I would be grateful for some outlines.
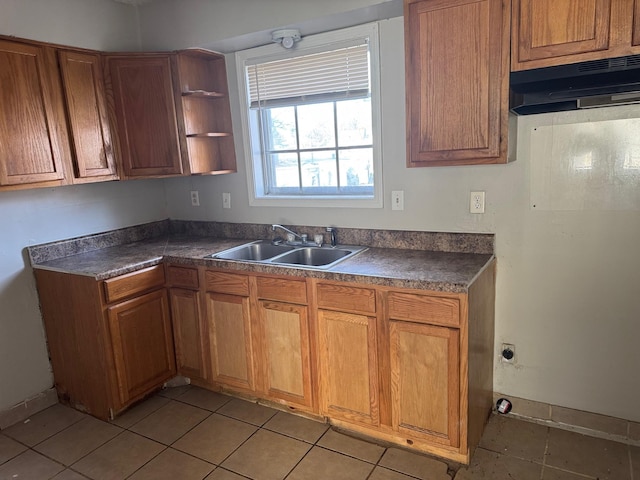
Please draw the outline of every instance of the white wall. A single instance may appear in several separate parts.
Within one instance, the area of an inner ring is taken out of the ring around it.
[[[0,193],[0,412],[51,387],[53,383],[33,275],[24,251],[26,246],[163,219],[167,216],[163,181],[148,180],[5,192]],[[69,45],[108,50],[137,49],[138,35],[133,7],[102,0],[0,0],[0,34],[11,35]]]
[[[640,201],[632,209],[622,210],[541,211],[530,204],[531,166],[544,159],[530,157],[530,131],[536,125],[581,121],[610,116],[640,116],[640,107],[620,107],[579,114],[571,113],[520,117],[517,128],[518,146],[516,162],[505,165],[406,169],[405,162],[403,25],[401,17],[381,22],[383,149],[385,199],[389,200],[391,190],[405,190],[405,211],[392,211],[387,203],[384,209],[329,209],[249,207],[244,161],[241,148],[237,148],[239,173],[225,176],[176,179],[167,184],[169,212],[172,218],[243,222],[333,225],[348,227],[412,229],[432,231],[495,232],[498,263],[496,311],[496,356],[494,386],[496,391],[533,400],[640,421],[640,385],[636,378],[640,355],[636,342],[640,335],[640,303],[636,299],[640,282],[640,255],[636,252],[640,241]],[[485,215],[468,214],[469,191],[486,191],[487,206]],[[516,366],[504,366],[497,361],[501,342],[516,344],[517,362]],[[207,32],[194,26],[187,38],[208,41]],[[276,7],[262,16],[264,23],[275,23],[281,12]],[[189,190],[200,190],[201,207],[190,207]],[[232,192],[232,209],[222,210],[222,192]],[[233,55],[227,57],[231,86],[235,85]],[[239,125],[237,98],[231,98],[235,125]],[[184,44],[185,39],[177,33],[176,38],[167,35],[163,41]],[[204,14],[199,24],[207,24]],[[236,141],[242,137],[236,132]]]

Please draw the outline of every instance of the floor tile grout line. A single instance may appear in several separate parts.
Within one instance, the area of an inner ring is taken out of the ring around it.
[[[35,451],[34,448],[35,447],[64,431],[68,429],[72,426],[78,423],[86,418],[95,418],[85,413],[73,410],[81,414],[81,417],[77,420],[68,425],[62,429],[45,438],[37,443],[33,445],[29,445],[25,443],[20,440],[13,437],[6,433],[2,433],[2,434],[26,447]],[[61,405],[65,407],[72,408],[72,407],[59,403],[37,413],[42,413],[48,409],[53,407],[56,405]],[[33,417],[36,413],[22,422],[24,424]],[[6,429],[0,432],[6,432]]]
[[[550,431],[550,427],[547,426],[545,436],[545,448],[543,453],[542,462],[542,466],[540,476],[540,480],[543,480],[546,467],[546,462],[548,454],[549,447]]]
[[[634,473],[632,457],[631,452],[631,446],[629,445],[627,445],[629,463],[630,473],[630,479],[633,480],[634,480]]]
[[[46,454],[35,449],[35,446],[29,449],[33,451],[33,452],[42,456],[61,465],[65,468],[70,468],[74,465],[94,452],[98,449],[107,444],[107,443],[123,434],[126,430],[120,427],[116,427],[122,430],[112,437],[97,446],[93,449],[86,453],[69,465],[66,465],[58,460],[51,457]],[[86,414],[84,414],[89,418],[94,418]],[[110,423],[97,419],[100,421],[108,424]],[[64,429],[58,433],[60,433],[67,429]],[[44,442],[44,441],[36,445],[37,446]],[[54,438],[53,437],[48,438]]]

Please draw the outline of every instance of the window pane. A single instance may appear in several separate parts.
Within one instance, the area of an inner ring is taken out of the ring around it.
[[[335,146],[335,139],[333,102],[328,103],[302,105],[297,107],[298,113],[298,121],[300,149],[317,148],[329,148]]]
[[[340,182],[341,186],[373,186],[374,173],[373,170],[373,148],[364,148],[362,149],[339,150],[340,178]]]
[[[273,175],[273,185],[275,188],[290,187],[300,187],[297,154],[293,153],[284,153],[280,154],[269,154],[268,157]]]
[[[274,108],[267,110],[265,115],[267,132],[267,140],[270,150],[296,150],[295,115],[295,107],[283,107],[281,108]]]
[[[372,118],[370,98],[337,102],[338,138],[338,145],[341,147],[349,146],[372,145]]]
[[[300,154],[302,170],[302,187],[318,187],[337,186],[337,169],[334,149],[329,151],[304,152]]]

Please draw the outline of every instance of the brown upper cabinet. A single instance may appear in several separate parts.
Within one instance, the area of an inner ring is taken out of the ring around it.
[[[180,140],[181,136],[178,130],[177,102],[175,100],[179,94],[174,77],[176,54],[144,54],[107,55],[108,79],[112,89],[114,113],[120,147],[121,160],[124,176],[128,178],[179,175],[183,173],[182,164],[183,146]]]
[[[54,49],[43,45],[38,45],[0,39],[0,185],[3,189],[23,186],[56,186],[64,183],[64,162],[70,158],[69,140],[64,114],[63,101]]]
[[[513,5],[514,9],[512,31],[512,70],[522,70],[640,53],[640,0],[514,0]]]
[[[184,125],[182,129],[185,133],[188,153],[188,160],[184,169],[191,174],[199,174],[228,173],[236,171],[236,164],[225,62],[224,56],[207,50],[193,49],[178,52],[178,69],[183,116]]]
[[[113,180],[118,178],[116,168],[110,124],[108,118],[105,95],[105,88],[101,56],[98,52],[93,53],[67,50],[58,50],[58,57],[65,98],[74,156],[73,174],[72,183]]]
[[[507,159],[510,2],[498,0],[404,0],[407,131],[407,166],[412,167],[504,163]]]

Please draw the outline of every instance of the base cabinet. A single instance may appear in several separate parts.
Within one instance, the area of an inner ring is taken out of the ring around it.
[[[190,268],[178,265],[167,265],[166,270],[167,283],[169,295],[173,328],[177,370],[178,374],[190,378],[193,383],[201,384],[208,380],[210,360],[208,338],[202,304],[203,295],[199,290],[199,276],[197,268]]]
[[[110,419],[131,404],[159,388],[176,373],[171,322],[163,266],[158,265],[103,281],[97,281],[90,277],[43,270],[35,270],[37,285],[53,370],[56,389],[61,400],[100,419]]]
[[[260,373],[262,380],[262,390],[267,398],[290,405],[308,408],[312,408],[312,386],[310,372],[309,324],[307,306],[279,302],[260,300],[258,306],[260,329]]]
[[[213,381],[225,385],[249,391],[255,391],[255,384],[253,368],[253,350],[251,344],[251,321],[249,313],[249,298],[245,297],[219,294],[208,292],[207,297],[207,312],[208,324],[211,340],[212,353]]]
[[[459,330],[450,328],[394,321],[390,321],[390,352],[391,402],[393,429],[401,435],[426,439],[434,442],[456,447],[460,445],[460,400],[459,377],[460,373],[459,352]]]
[[[175,365],[171,324],[167,292],[162,289],[121,303],[108,308],[109,327],[120,399],[123,405],[127,404],[161,384],[176,373]]]
[[[212,383],[248,392],[255,392],[254,359],[252,341],[252,324],[249,297],[249,277],[245,275],[209,270],[205,272],[205,285],[206,321],[211,350]]]
[[[375,317],[336,311],[318,310],[318,335],[320,391],[321,414],[331,417],[340,418],[346,421],[374,426],[379,424],[378,403],[378,373]]]

